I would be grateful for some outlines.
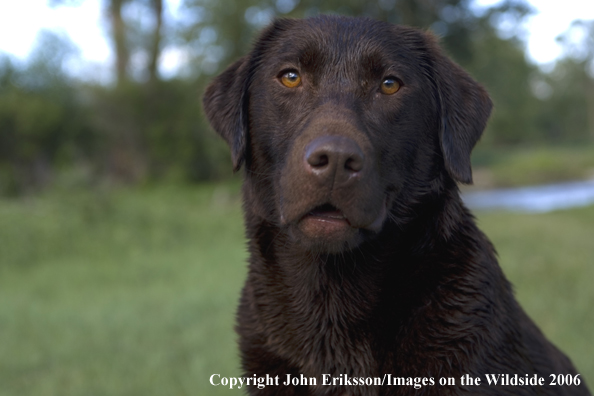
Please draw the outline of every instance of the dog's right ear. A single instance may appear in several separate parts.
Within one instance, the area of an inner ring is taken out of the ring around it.
[[[239,170],[245,158],[246,138],[248,132],[247,101],[250,76],[249,75],[249,56],[245,56],[233,64],[213,80],[206,90],[203,99],[203,106],[207,117],[211,125],[219,135],[223,137],[230,147],[234,171]]]

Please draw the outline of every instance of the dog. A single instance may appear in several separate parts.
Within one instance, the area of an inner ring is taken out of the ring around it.
[[[257,386],[255,380],[247,387],[250,395],[447,395],[470,394],[493,395],[590,395],[568,358],[550,343],[520,307],[497,261],[495,250],[460,199],[457,182],[472,183],[470,155],[485,126],[493,105],[485,89],[443,53],[431,33],[363,18],[321,16],[308,19],[277,19],[261,33],[250,53],[227,68],[207,88],[202,102],[208,121],[229,145],[234,169],[244,166],[243,204],[249,253],[249,271],[237,314],[240,352],[245,377],[277,377],[278,385]],[[572,385],[553,385],[550,375],[568,377]],[[496,385],[487,383],[489,374],[509,379]],[[463,376],[480,379],[481,384],[462,382]],[[541,378],[539,385],[527,383],[533,377]]]

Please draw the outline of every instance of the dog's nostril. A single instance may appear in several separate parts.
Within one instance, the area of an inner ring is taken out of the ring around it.
[[[353,155],[347,159],[344,165],[344,166],[347,171],[356,172],[360,172],[363,168],[363,158],[357,155]]]
[[[328,155],[324,153],[314,153],[307,156],[307,161],[309,165],[316,168],[320,168],[325,166],[328,165],[329,161]]]

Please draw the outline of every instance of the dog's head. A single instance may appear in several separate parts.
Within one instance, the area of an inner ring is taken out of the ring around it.
[[[324,16],[303,20],[278,19],[262,33],[250,54],[236,62],[215,79],[207,89],[204,98],[204,109],[213,127],[229,144],[235,169],[245,165],[249,210],[287,231],[295,241],[309,248],[334,252],[350,248],[379,232],[396,207],[409,206],[445,180],[472,183],[470,153],[485,127],[492,105],[486,91],[465,72],[443,54],[433,36],[415,29],[393,25],[368,19]]]

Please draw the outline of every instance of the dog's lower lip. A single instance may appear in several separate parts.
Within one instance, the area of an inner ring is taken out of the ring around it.
[[[327,203],[328,204],[321,205],[313,209],[304,216],[302,220],[308,219],[312,220],[342,223],[345,222],[350,225],[350,223],[348,219],[342,211],[331,204]]]
[[[327,225],[323,227],[342,228],[350,228],[351,226],[348,220],[344,217],[335,217],[325,216],[311,215],[307,215],[301,221],[304,222],[325,224]]]
[[[352,228],[348,219],[341,210],[338,209],[329,205],[325,205],[314,209],[305,215],[299,223],[302,231],[311,237],[333,238],[337,237],[342,238],[345,232],[347,232]]]
[[[307,216],[316,217],[316,218],[332,220],[343,220],[348,222],[348,220],[340,210],[329,210],[323,211],[316,210],[309,212]]]

